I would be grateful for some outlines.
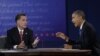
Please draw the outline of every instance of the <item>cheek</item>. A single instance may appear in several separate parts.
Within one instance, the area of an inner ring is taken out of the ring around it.
[[[22,22],[20,22],[20,25],[23,26],[25,24]]]
[[[22,23],[22,22],[20,22],[19,24],[21,27]]]
[[[27,25],[27,22],[24,22],[22,23],[24,27],[25,26]]]
[[[23,22],[23,26],[27,25],[25,24],[27,23]]]
[[[78,23],[78,20],[74,20],[74,23],[77,27]]]

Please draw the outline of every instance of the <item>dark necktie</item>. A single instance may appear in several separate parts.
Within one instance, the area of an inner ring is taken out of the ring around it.
[[[79,35],[81,38],[82,30],[82,29],[79,29]]]
[[[23,31],[22,30],[19,32],[21,41],[23,40]]]
[[[83,31],[82,29],[78,31],[81,31],[79,32],[80,34],[80,39],[79,37],[80,41],[81,48],[84,47],[85,43],[84,42]]]

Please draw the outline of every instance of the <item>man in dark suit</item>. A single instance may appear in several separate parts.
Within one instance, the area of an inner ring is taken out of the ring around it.
[[[95,49],[96,45],[96,33],[94,27],[89,23],[85,20],[85,16],[84,12],[80,10],[75,10],[77,11],[73,12],[72,17],[72,22],[74,25],[74,26],[79,28],[79,38],[75,41],[71,40],[68,36],[61,32],[57,32],[56,35],[56,36],[61,38],[65,40],[69,45],[71,48],[84,49],[88,49],[92,50],[92,54],[98,56]]]
[[[29,48],[33,48],[34,42],[34,38],[33,40],[34,34],[33,36],[33,31],[27,27],[27,17],[24,13],[20,13],[16,15],[15,19],[16,23],[16,27],[14,27],[11,29],[7,31],[7,36],[6,41],[5,48],[10,49],[20,49]],[[34,44],[38,43],[39,39],[36,40],[38,41]]]

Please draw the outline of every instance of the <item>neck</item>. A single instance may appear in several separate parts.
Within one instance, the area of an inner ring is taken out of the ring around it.
[[[84,20],[81,20],[80,25],[81,26],[83,24]]]
[[[82,20],[81,24],[80,25],[80,29],[82,29],[83,25],[85,21],[86,20]]]
[[[25,28],[18,26],[17,27],[21,30],[23,30]]]

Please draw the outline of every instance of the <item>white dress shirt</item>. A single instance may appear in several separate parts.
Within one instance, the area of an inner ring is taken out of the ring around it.
[[[85,20],[84,20],[81,25],[80,28],[81,31],[85,22]]]
[[[18,27],[18,32],[22,31],[22,35],[24,31],[24,28],[23,30]],[[13,48],[16,49],[17,49],[17,46],[19,45],[14,45]]]

